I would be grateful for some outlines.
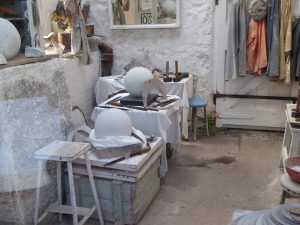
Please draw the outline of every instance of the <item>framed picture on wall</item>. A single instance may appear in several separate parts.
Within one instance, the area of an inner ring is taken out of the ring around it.
[[[180,0],[108,0],[109,13],[111,29],[136,29],[159,28],[176,28],[180,26]]]

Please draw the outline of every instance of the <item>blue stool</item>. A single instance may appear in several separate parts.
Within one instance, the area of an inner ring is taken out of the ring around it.
[[[194,141],[196,141],[196,133],[197,127],[196,129],[197,112],[197,108],[202,108],[203,106],[204,112],[204,122],[206,125],[206,132],[207,136],[209,136],[208,125],[208,120],[207,116],[206,107],[208,103],[205,99],[197,98],[189,98],[189,107],[192,108],[192,125],[194,137]]]

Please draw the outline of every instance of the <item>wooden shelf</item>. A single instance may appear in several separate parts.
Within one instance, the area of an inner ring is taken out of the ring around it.
[[[72,215],[73,213],[72,211],[72,207],[67,205],[63,205],[51,204],[46,210],[46,212],[59,213],[65,214],[69,214]],[[77,207],[77,214],[80,216],[85,216],[89,214],[93,209],[94,212],[96,208],[95,207],[91,208]]]

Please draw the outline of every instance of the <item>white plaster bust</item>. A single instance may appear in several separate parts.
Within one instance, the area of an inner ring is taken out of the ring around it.
[[[165,0],[162,5],[162,11],[164,14],[172,17],[172,16],[176,15],[176,3],[172,0]]]
[[[5,19],[1,18],[0,19],[0,54],[6,58],[6,59],[10,59],[16,56],[18,53],[20,49],[21,44],[21,40],[20,35],[16,28],[12,23]],[[5,60],[0,56],[1,63],[3,60],[5,64]]]
[[[95,122],[95,134],[97,139],[101,139],[106,137],[109,136],[131,136],[132,130],[132,122],[130,118],[124,111],[117,109],[108,109],[99,114]]]
[[[153,79],[153,75],[149,69],[142,67],[136,67],[128,71],[124,79],[124,83],[127,91],[129,92],[131,96],[138,97],[142,97],[142,93],[144,86],[144,82],[149,80]]]

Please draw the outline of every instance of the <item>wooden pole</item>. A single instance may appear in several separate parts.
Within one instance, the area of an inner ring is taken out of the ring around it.
[[[178,80],[179,76],[179,69],[178,60],[176,60],[175,63],[176,77]]]
[[[296,108],[296,112],[299,113],[300,111],[300,87],[298,90],[298,95]]]
[[[169,78],[169,61],[166,61],[166,78]]]

